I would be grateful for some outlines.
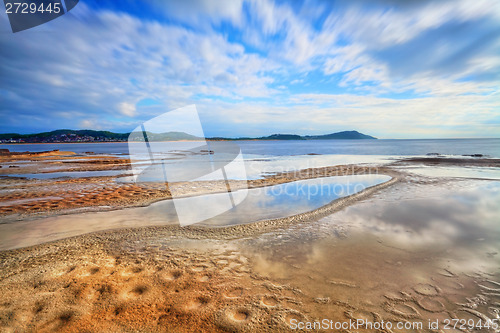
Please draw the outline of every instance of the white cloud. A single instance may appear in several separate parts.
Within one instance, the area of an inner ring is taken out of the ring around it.
[[[79,127],[83,129],[99,130],[103,128],[102,127],[100,123],[97,120],[93,119],[92,120],[86,119],[87,120],[83,120],[79,123]]]
[[[242,45],[230,42],[223,36],[211,30],[199,32],[177,26],[150,21],[143,21],[126,14],[107,11],[92,11],[82,3],[64,17],[20,34],[3,34],[0,38],[2,49],[11,51],[1,53],[2,73],[0,88],[10,92],[5,95],[7,104],[23,108],[31,114],[41,107],[47,110],[66,108],[115,117],[117,113],[127,117],[136,117],[135,102],[148,97],[163,101],[167,107],[177,107],[190,102],[198,94],[232,97],[236,98],[269,96],[274,90],[267,86],[274,80],[267,74],[278,66],[273,62],[252,54],[246,54]],[[36,65],[25,66],[35,61]]]
[[[355,40],[367,45],[371,48],[378,49],[406,42],[416,37],[424,31],[437,28],[449,22],[460,22],[490,17],[500,18],[500,6],[497,0],[458,0],[456,1],[435,1],[423,3],[423,5],[402,10],[397,8],[376,7],[371,10],[356,6],[350,7],[341,15],[332,14],[325,22],[325,28],[340,30],[344,34],[352,36]]]
[[[118,108],[122,114],[126,116],[133,117],[136,113],[136,108],[135,104],[123,102],[119,104]]]
[[[370,7],[362,7],[355,3],[330,10],[320,30],[315,29],[311,20],[307,21],[287,5],[262,0],[253,2],[250,8],[255,25],[248,28],[245,34],[247,41],[268,52],[270,57],[277,59],[285,59],[295,66],[294,71],[307,72],[319,68],[327,75],[340,74],[344,75],[340,85],[344,87],[354,86],[372,92],[386,93],[407,91],[415,88],[422,92],[424,86],[433,94],[439,93],[442,88],[432,91],[433,85],[427,85],[429,79],[446,80],[450,86],[457,86],[456,82],[471,74],[499,72],[500,37],[483,41],[480,49],[477,44],[481,35],[487,33],[478,22],[494,21],[500,17],[500,2],[493,0],[428,1],[409,7],[397,7],[377,6],[377,1]],[[437,40],[427,43],[423,40],[416,42],[420,38],[424,38],[427,33]],[[406,53],[399,54],[397,49],[391,49],[401,44]],[[499,29],[498,25],[488,27],[491,35]],[[462,31],[454,29],[454,25],[466,24]],[[447,24],[453,24],[448,30],[436,31]],[[410,42],[416,44],[403,46]],[[464,33],[472,34],[464,37]],[[488,59],[486,64],[482,59]]]
[[[221,131],[267,134],[271,128],[288,132],[313,131],[322,134],[351,127],[380,137],[419,135],[428,136],[441,124],[443,136],[452,135],[458,130],[492,136],[498,128],[492,121],[498,114],[498,96],[493,93],[500,83],[500,39],[490,33],[499,30],[499,25],[480,25],[500,18],[499,2],[491,0],[427,1],[410,7],[362,6],[356,1],[331,9],[328,2],[306,2],[303,7],[263,0],[245,2],[227,1],[190,0],[186,2],[150,2],[170,19],[163,22],[138,18],[131,14],[91,9],[81,2],[72,12],[43,26],[17,34],[0,34],[1,60],[0,96],[2,100],[2,115],[16,111],[20,119],[36,119],[41,126],[47,126],[39,110],[63,118],[65,127],[70,127],[71,121],[79,126],[129,127],[158,113],[195,103],[214,128],[217,121],[222,122]],[[464,36],[454,30],[434,32],[447,24],[458,25],[465,22],[470,25],[472,36]],[[162,107],[148,108],[134,106],[146,97],[162,102]],[[316,94],[313,87],[332,81],[332,94]],[[235,34],[217,27],[222,22],[231,22]],[[388,98],[391,93],[409,93],[405,99]],[[427,33],[435,37],[434,43],[419,42]],[[312,93],[290,94],[288,88],[293,91],[309,89]]]

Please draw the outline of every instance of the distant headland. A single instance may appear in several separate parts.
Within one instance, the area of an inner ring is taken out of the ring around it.
[[[0,143],[77,143],[100,142],[127,142],[131,133],[116,133],[108,131],[84,130],[77,130],[61,129],[48,132],[29,134],[8,133],[0,134]],[[240,137],[236,138],[216,137],[210,137],[205,139],[211,141],[230,141],[253,140],[355,140],[366,139],[375,140],[375,137],[353,130],[351,131],[345,131],[322,135],[308,135],[304,136],[293,134],[273,134],[268,136],[258,137]],[[148,139],[151,141],[195,141],[204,139],[182,132],[177,132],[155,133],[147,132]],[[134,133],[131,137],[132,141],[144,141],[143,133]]]

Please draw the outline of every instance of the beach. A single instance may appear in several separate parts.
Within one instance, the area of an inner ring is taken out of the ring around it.
[[[316,332],[367,333],[500,333],[500,0],[363,0],[353,1],[297,0],[81,1],[77,0],[5,1],[0,58],[0,333],[106,332],[231,333]]]
[[[15,154],[0,157],[2,181],[0,191],[1,237],[0,268],[0,324],[3,331],[78,331],[213,332],[296,331],[302,328],[314,331],[418,332],[499,331],[493,326],[499,315],[500,291],[500,267],[498,259],[500,233],[497,222],[500,187],[497,177],[500,164],[499,159],[458,157],[454,159],[433,156],[397,159],[382,163],[341,164],[270,173],[248,181],[230,180],[233,189],[248,187],[250,191],[303,182],[350,177],[357,182],[368,176],[386,177],[358,191],[345,192],[336,200],[289,215],[245,223],[244,215],[240,223],[228,225],[193,225],[185,227],[148,218],[141,210],[169,200],[172,190],[186,198],[225,192],[226,183],[212,180],[164,185],[160,183],[137,184],[118,180],[132,175],[127,157],[100,154],[78,154],[60,151],[43,154]],[[450,167],[459,168],[452,178],[425,174],[433,170],[446,170]],[[66,176],[53,178],[26,175],[55,173]],[[91,172],[118,172],[114,176]],[[72,172],[84,172],[78,178]]]
[[[318,332],[365,333],[500,333],[500,0],[363,0],[353,1],[297,0],[81,1],[77,0],[5,1],[0,57],[0,333],[107,332],[229,333]]]

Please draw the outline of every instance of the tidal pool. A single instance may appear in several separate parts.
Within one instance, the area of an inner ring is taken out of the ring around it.
[[[209,226],[222,226],[248,223],[268,219],[286,217],[316,209],[340,197],[344,197],[389,180],[391,177],[384,175],[356,175],[354,176],[340,176],[320,178],[299,181],[261,188],[246,190],[246,196],[241,204],[219,215],[212,214],[219,211],[216,206],[228,198],[228,193],[220,193],[189,197],[178,198],[174,200],[164,200],[145,207],[129,208],[120,210],[99,212],[91,212],[0,224],[0,250],[10,249],[28,246],[96,231],[120,228],[166,225],[179,223],[175,207],[179,205],[186,207],[192,207],[193,212],[202,212],[206,218],[201,224]],[[237,191],[231,194],[237,196],[241,195],[242,191]]]
[[[243,202],[232,209],[224,213],[213,218],[208,219],[201,223],[202,225],[219,226],[250,223],[256,221],[290,216],[305,212],[311,211],[323,206],[336,199],[350,195],[361,191],[367,188],[390,180],[391,176],[381,175],[357,175],[353,176],[338,176],[304,180],[267,187],[253,189],[249,190],[246,198]],[[215,195],[221,196],[224,194],[217,194]]]
[[[256,238],[239,241],[246,255],[254,260],[254,271],[273,280],[275,284],[289,284],[314,301],[308,309],[317,318],[333,318],[337,321],[364,318],[373,321],[411,321],[422,325],[418,332],[429,332],[429,320],[436,321],[443,330],[451,319],[474,319],[474,324],[500,318],[500,290],[500,181],[450,179],[438,183],[400,182],[377,193],[369,199],[355,204],[310,224],[304,223]],[[496,330],[476,329],[485,332]]]
[[[316,221],[296,224],[254,237],[248,237],[231,240],[169,238],[161,237],[125,244],[127,251],[161,255],[171,248],[193,251],[197,266],[202,263],[201,257],[212,250],[225,254],[224,260],[205,259],[204,264],[216,263],[216,270],[228,272],[237,276],[246,276],[250,287],[238,289],[230,296],[248,300],[252,292],[262,298],[244,306],[253,315],[265,307],[266,311],[287,311],[282,318],[289,326],[290,319],[305,320],[321,320],[325,318],[337,323],[361,320],[372,322],[389,322],[394,325],[390,332],[460,332],[452,329],[452,319],[470,321],[476,326],[463,332],[498,332],[497,329],[482,329],[478,327],[499,319],[500,310],[500,226],[498,218],[500,214],[500,182],[481,180],[450,179],[426,182],[424,177],[407,179],[379,191],[370,197],[333,214]],[[396,329],[399,323],[408,323],[412,329]],[[362,328],[359,332],[379,332]],[[249,268],[237,269],[249,263]],[[241,255],[249,261],[238,259]]]
[[[420,175],[431,177],[438,177],[461,178],[490,179],[493,180],[500,180],[500,169],[493,167],[466,167],[452,166],[448,167],[438,166],[432,167],[425,166],[421,167],[412,167],[402,169],[408,171],[415,174]]]
[[[95,171],[77,171],[57,172],[37,173],[15,174],[6,174],[1,176],[6,177],[16,177],[32,179],[45,179],[68,178],[74,178],[93,177],[116,176],[130,174],[130,170],[97,170]]]

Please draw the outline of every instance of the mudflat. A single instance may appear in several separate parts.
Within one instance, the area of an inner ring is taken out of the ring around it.
[[[3,331],[84,331],[217,332],[296,331],[297,325],[313,325],[317,331],[333,329],[376,332],[375,323],[385,323],[384,332],[459,330],[454,323],[462,321],[472,329],[494,331],[493,324],[499,313],[500,294],[499,235],[494,223],[499,192],[496,181],[425,177],[407,173],[402,168],[382,166],[377,169],[381,173],[390,175],[392,180],[337,200],[315,210],[294,216],[220,228],[201,226],[180,227],[176,225],[124,228],[87,233],[83,224],[81,235],[57,240],[39,239],[40,244],[0,252],[0,324]],[[2,212],[2,223],[12,225],[29,221],[36,222],[62,213],[77,216],[88,210],[111,210],[110,214],[120,214],[123,208],[170,198],[167,190],[158,188],[157,195],[146,195],[129,184],[116,182],[116,177],[91,177],[62,180],[15,178],[2,182],[2,203],[26,199],[21,192],[32,193],[42,208],[33,210],[22,202],[2,206],[13,210]],[[279,174],[248,182],[250,188],[313,178],[373,171],[366,166],[334,166]],[[96,192],[75,205],[52,207],[43,203],[68,200],[78,191],[84,191],[85,186],[93,187]],[[186,195],[217,192],[222,190],[215,181],[186,186]],[[112,184],[122,191],[122,202],[106,194],[94,197],[101,190],[105,192]],[[66,195],[62,200],[49,197]],[[357,322],[356,328],[345,326]],[[62,192],[57,186],[68,186]],[[430,326],[437,321],[438,329]]]

